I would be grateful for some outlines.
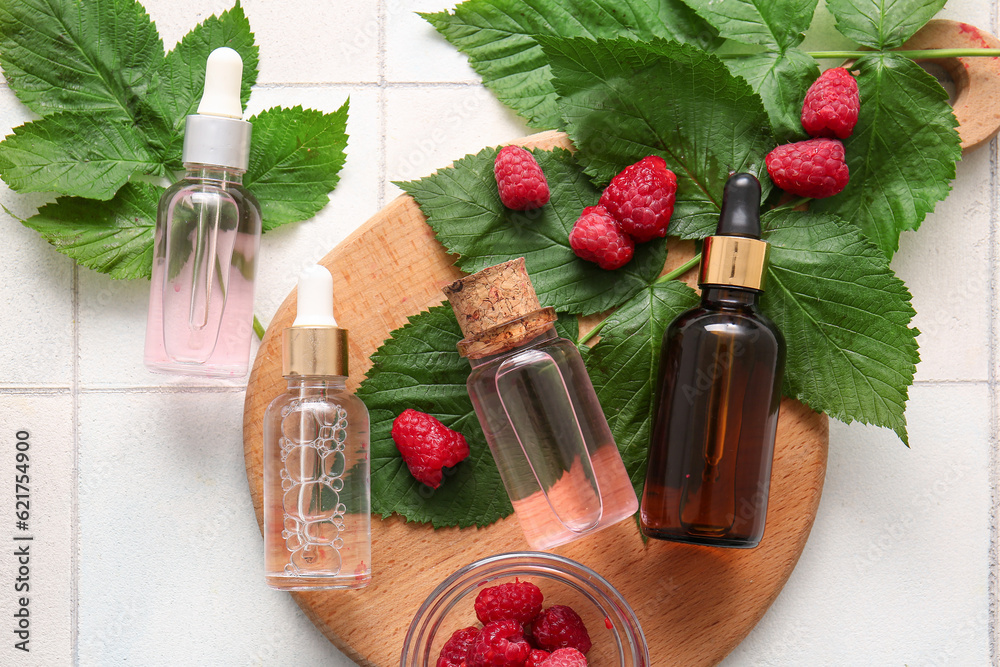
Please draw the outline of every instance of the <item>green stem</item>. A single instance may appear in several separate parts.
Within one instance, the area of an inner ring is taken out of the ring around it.
[[[609,320],[606,318],[600,322],[592,329],[585,335],[578,340],[578,345],[583,345],[590,341],[594,337],[596,336],[606,323]]]
[[[265,332],[265,328],[264,328],[256,315],[254,315],[253,320],[253,329],[259,340],[263,339]]]
[[[658,283],[664,282],[678,278],[699,263],[701,259],[701,253],[698,253],[685,263],[657,279],[655,282]]]
[[[699,263],[701,258],[700,252],[685,263],[657,279],[654,283],[659,283],[678,278]],[[587,343],[600,332],[604,325],[608,322],[608,318],[605,318],[586,334],[578,340],[578,345],[583,345]]]
[[[913,59],[964,57],[977,57],[1000,56],[1000,49],[968,49],[956,48],[954,49],[895,50],[890,52]],[[807,54],[817,59],[837,58],[857,58],[872,55],[873,51],[815,51]]]
[[[806,204],[812,200],[808,197],[801,197],[791,201],[784,204],[771,209],[774,212],[780,211],[791,210],[799,206]]]
[[[960,57],[995,57],[1000,56],[1000,49],[974,48],[956,48],[952,49],[895,50],[892,53],[913,59],[943,58]],[[816,59],[853,59],[871,55],[879,51],[813,51],[806,54]],[[738,53],[718,54],[721,59],[729,59],[749,57],[760,54],[759,53]]]

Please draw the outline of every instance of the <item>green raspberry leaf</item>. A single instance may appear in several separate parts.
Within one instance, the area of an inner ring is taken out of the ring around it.
[[[40,15],[32,5],[21,6],[19,11],[0,8],[0,28],[12,44],[11,58],[17,63],[10,82],[16,91],[23,83],[30,91],[45,92],[35,79],[43,73],[56,89],[66,89],[76,96],[46,93],[39,108],[31,105],[32,96],[23,99],[39,113],[63,112],[26,125],[0,145],[0,170],[14,189],[22,192],[51,190],[61,194],[108,200],[135,173],[161,176],[179,168],[185,114],[194,112],[202,94],[206,58],[213,48],[228,45],[239,51],[244,60],[243,102],[247,100],[257,72],[257,47],[240,4],[219,17],[211,17],[187,35],[166,58],[154,27],[139,4],[120,2],[66,3],[67,7],[45,7]],[[86,62],[74,68],[71,79],[55,79],[67,75],[58,68],[44,68],[34,59],[52,57],[57,53]],[[18,64],[33,68],[28,87],[18,76]],[[37,21],[29,32],[22,29],[28,13]],[[137,39],[145,31],[153,36],[138,44]],[[68,42],[62,35],[75,36],[80,42]],[[129,33],[119,32],[125,26],[131,26]],[[53,43],[42,35],[56,36]],[[77,24],[70,30],[65,22]]]
[[[49,191],[108,203],[63,197],[24,222],[80,264],[119,278],[148,277],[159,190],[142,182],[130,183],[135,174],[165,176],[181,168],[184,117],[196,111],[203,91],[206,59],[213,49],[227,45],[240,53],[244,64],[240,99],[245,106],[257,77],[258,51],[250,25],[238,0],[231,10],[204,20],[166,56],[159,35],[142,6],[134,0],[45,1],[41,0],[0,1],[0,60],[7,82],[24,103],[44,118],[25,124],[0,143],[0,176],[19,192]],[[267,110],[251,120],[255,131],[246,183],[260,200],[265,230],[312,217],[329,201],[328,194],[336,185],[345,160],[347,104],[331,115],[300,108]]]
[[[139,123],[138,104],[145,96],[152,75],[164,57],[163,44],[145,9],[136,0],[91,0],[72,2],[54,2],[47,0],[8,0],[0,4],[0,62],[9,85],[21,101],[33,111],[43,116],[62,110],[116,113]]]
[[[335,112],[327,113],[298,106],[288,109],[276,107],[266,110],[250,119],[253,130],[249,167],[243,181],[261,203],[264,231],[270,230],[282,225],[311,218],[329,202],[329,194],[339,181],[339,173],[345,162],[348,136],[346,132],[349,100]]]
[[[142,102],[150,120],[149,131],[172,171],[180,171],[184,123],[187,115],[195,113],[203,93],[207,57],[212,51],[221,47],[234,48],[243,60],[241,103],[245,107],[258,74],[259,54],[249,22],[238,1],[234,7],[218,16],[211,16],[188,33],[162,61],[151,77],[150,93]]]
[[[770,258],[762,308],[783,333],[788,347],[783,392],[842,421],[856,421],[891,428],[906,444],[907,438],[904,408],[918,359],[917,330],[908,326],[915,314],[906,285],[890,270],[887,258],[861,234],[855,226],[831,215],[787,211],[767,213],[762,220],[770,247]]]
[[[125,184],[112,200],[107,202],[76,198],[62,197],[40,209],[37,214],[21,222],[37,231],[60,252],[72,258],[82,265],[109,275],[116,279],[131,279],[151,276],[156,207],[164,188],[142,182]]]
[[[827,7],[836,19],[836,29],[848,38],[866,46],[881,50],[891,49],[899,46],[915,33],[945,5],[945,0],[827,0]]]
[[[557,334],[561,337],[571,341],[577,341],[579,334],[579,324],[577,316],[565,313],[559,313],[558,318],[554,324]]]
[[[746,43],[776,47],[781,50],[798,45],[804,38],[804,32],[811,24],[818,0],[727,0],[723,2],[716,0],[685,0],[695,11],[717,29],[722,37]]]
[[[660,155],[677,177],[678,187],[669,233],[684,238],[701,238],[713,232],[717,224],[724,186],[731,172],[749,172],[759,177],[765,198],[770,189],[763,158],[776,145],[770,131],[770,121],[760,99],[745,81],[732,75],[718,58],[692,46],[659,40],[644,44],[623,39],[615,40],[538,38],[552,65],[553,83],[560,96],[558,104],[581,161],[598,182],[605,183],[625,167],[649,155]]]
[[[126,118],[116,113],[94,114],[74,112],[60,112],[23,125],[0,143],[0,174],[11,188],[19,192],[56,192],[66,195],[104,200],[110,199],[134,172],[163,175],[162,167],[132,123]]]
[[[541,304],[571,313],[590,314],[614,307],[626,301],[654,280],[662,268],[665,257],[665,242],[659,240],[637,245],[634,258],[621,269],[607,271],[577,257],[569,246],[568,235],[583,209],[597,204],[600,194],[567,150],[532,151],[547,178],[552,198],[547,205],[532,211],[511,211],[501,203],[494,175],[494,162],[499,149],[488,148],[457,161],[453,165],[419,181],[396,183],[416,200],[438,238],[449,252],[459,255],[456,264],[468,273],[523,256]]]
[[[752,56],[729,59],[724,62],[733,74],[746,80],[761,99],[770,119],[773,132],[778,143],[786,143],[809,138],[801,126],[801,107],[808,88],[820,75],[816,60],[807,54],[795,48],[790,48],[783,52],[767,51]]]
[[[501,101],[527,120],[531,127],[542,129],[558,128],[562,124],[556,105],[547,60],[534,38],[539,35],[548,36],[625,37],[641,41],[659,37],[697,44],[703,48],[715,48],[720,43],[714,29],[679,0],[530,0],[468,0],[455,7],[454,13],[443,12],[422,14],[448,41],[468,56],[470,64]]]
[[[371,421],[371,491],[372,511],[385,517],[396,512],[410,521],[430,523],[435,527],[452,526],[486,526],[512,513],[512,507],[476,416],[466,388],[470,367],[468,361],[459,356],[456,345],[463,337],[450,305],[441,305],[410,318],[409,323],[391,333],[391,337],[371,357],[373,365],[356,393],[369,409]],[[471,449],[469,458],[446,471],[441,486],[434,490],[415,480],[408,470],[391,437],[392,421],[406,408],[430,413],[447,426],[462,433]]]
[[[947,94],[933,77],[908,58],[886,53],[860,58],[855,66],[861,102],[859,119],[852,136],[843,141],[851,178],[845,190],[836,196],[811,202],[809,210],[834,214],[859,225],[864,233],[891,259],[897,248],[901,231],[917,229],[924,218],[951,191],[950,181],[956,176],[956,162],[961,156],[960,139],[956,130],[957,122],[947,101]]]
[[[656,377],[664,331],[673,319],[699,302],[696,292],[683,283],[673,280],[650,285],[609,316],[601,331],[601,340],[584,356],[589,373],[626,467],[637,493],[641,494],[644,481],[652,420],[655,414],[654,396],[656,389]]]

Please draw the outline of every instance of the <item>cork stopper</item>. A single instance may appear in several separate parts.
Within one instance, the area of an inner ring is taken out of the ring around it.
[[[557,317],[553,309],[541,307],[527,271],[523,257],[493,266],[458,280],[443,289],[455,313],[465,338],[457,346],[462,356],[478,358],[506,351],[542,333]]]

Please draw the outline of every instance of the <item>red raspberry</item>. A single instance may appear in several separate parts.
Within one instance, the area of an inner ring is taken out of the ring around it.
[[[612,270],[622,267],[632,259],[635,244],[632,238],[623,231],[621,226],[608,212],[604,207],[599,205],[585,208],[569,234],[569,243],[575,254],[582,259],[596,263],[603,269]]]
[[[499,151],[495,161],[494,170],[502,205],[514,210],[526,210],[538,208],[549,202],[550,192],[545,175],[533,155],[525,149],[518,146],[506,146]]]
[[[547,651],[539,649],[532,649],[526,662],[524,667],[540,667],[551,654]]]
[[[804,99],[801,117],[802,126],[811,137],[836,137],[843,139],[851,135],[858,119],[860,101],[857,83],[852,75],[845,68],[837,67],[825,71],[809,88]]]
[[[469,448],[462,434],[447,427],[431,415],[408,408],[394,420],[391,432],[394,441],[413,477],[419,481],[435,489],[439,487],[443,477],[442,468],[456,465],[469,456]]]
[[[468,667],[491,667],[495,666],[522,667],[527,659],[531,650],[530,646],[524,638],[521,624],[513,619],[492,622],[486,625],[470,647],[466,660]]]
[[[437,661],[436,667],[461,667],[465,664],[465,660],[469,649],[481,631],[475,627],[468,627],[456,631],[445,644]]]
[[[477,618],[484,624],[499,620],[513,619],[522,624],[530,622],[540,613],[542,608],[543,596],[539,588],[533,583],[517,581],[484,588],[479,592],[475,601],[475,609]]]
[[[779,146],[770,152],[765,159],[768,173],[778,187],[790,193],[804,197],[823,198],[838,194],[847,185],[849,178],[849,171],[844,159],[844,146],[839,140],[819,138]]]
[[[599,202],[637,243],[664,237],[673,211],[677,186],[676,176],[667,168],[664,160],[658,156],[649,156],[627,167],[614,178],[603,192]]]
[[[563,648],[554,651],[548,659],[541,663],[541,667],[588,667],[588,662],[585,656],[581,652],[574,648]]]
[[[585,654],[590,648],[592,643],[583,621],[577,613],[568,606],[560,605],[554,605],[543,611],[533,624],[532,634],[538,647],[550,651],[568,647],[574,648]]]

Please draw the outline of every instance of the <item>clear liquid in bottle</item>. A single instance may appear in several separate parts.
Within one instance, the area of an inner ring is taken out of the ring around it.
[[[288,392],[271,403],[264,417],[264,522],[266,582],[273,588],[284,590],[308,590],[365,587],[371,578],[368,412],[363,403],[346,390],[344,378],[289,378]]]
[[[470,397],[514,509],[529,544],[534,549],[546,550],[592,533],[631,516],[638,509],[638,501],[578,349],[573,343],[558,337],[552,324],[556,317],[553,308],[541,308],[522,259],[490,267],[444,288],[466,337],[458,345],[461,354],[469,359],[473,369],[467,382]]]

